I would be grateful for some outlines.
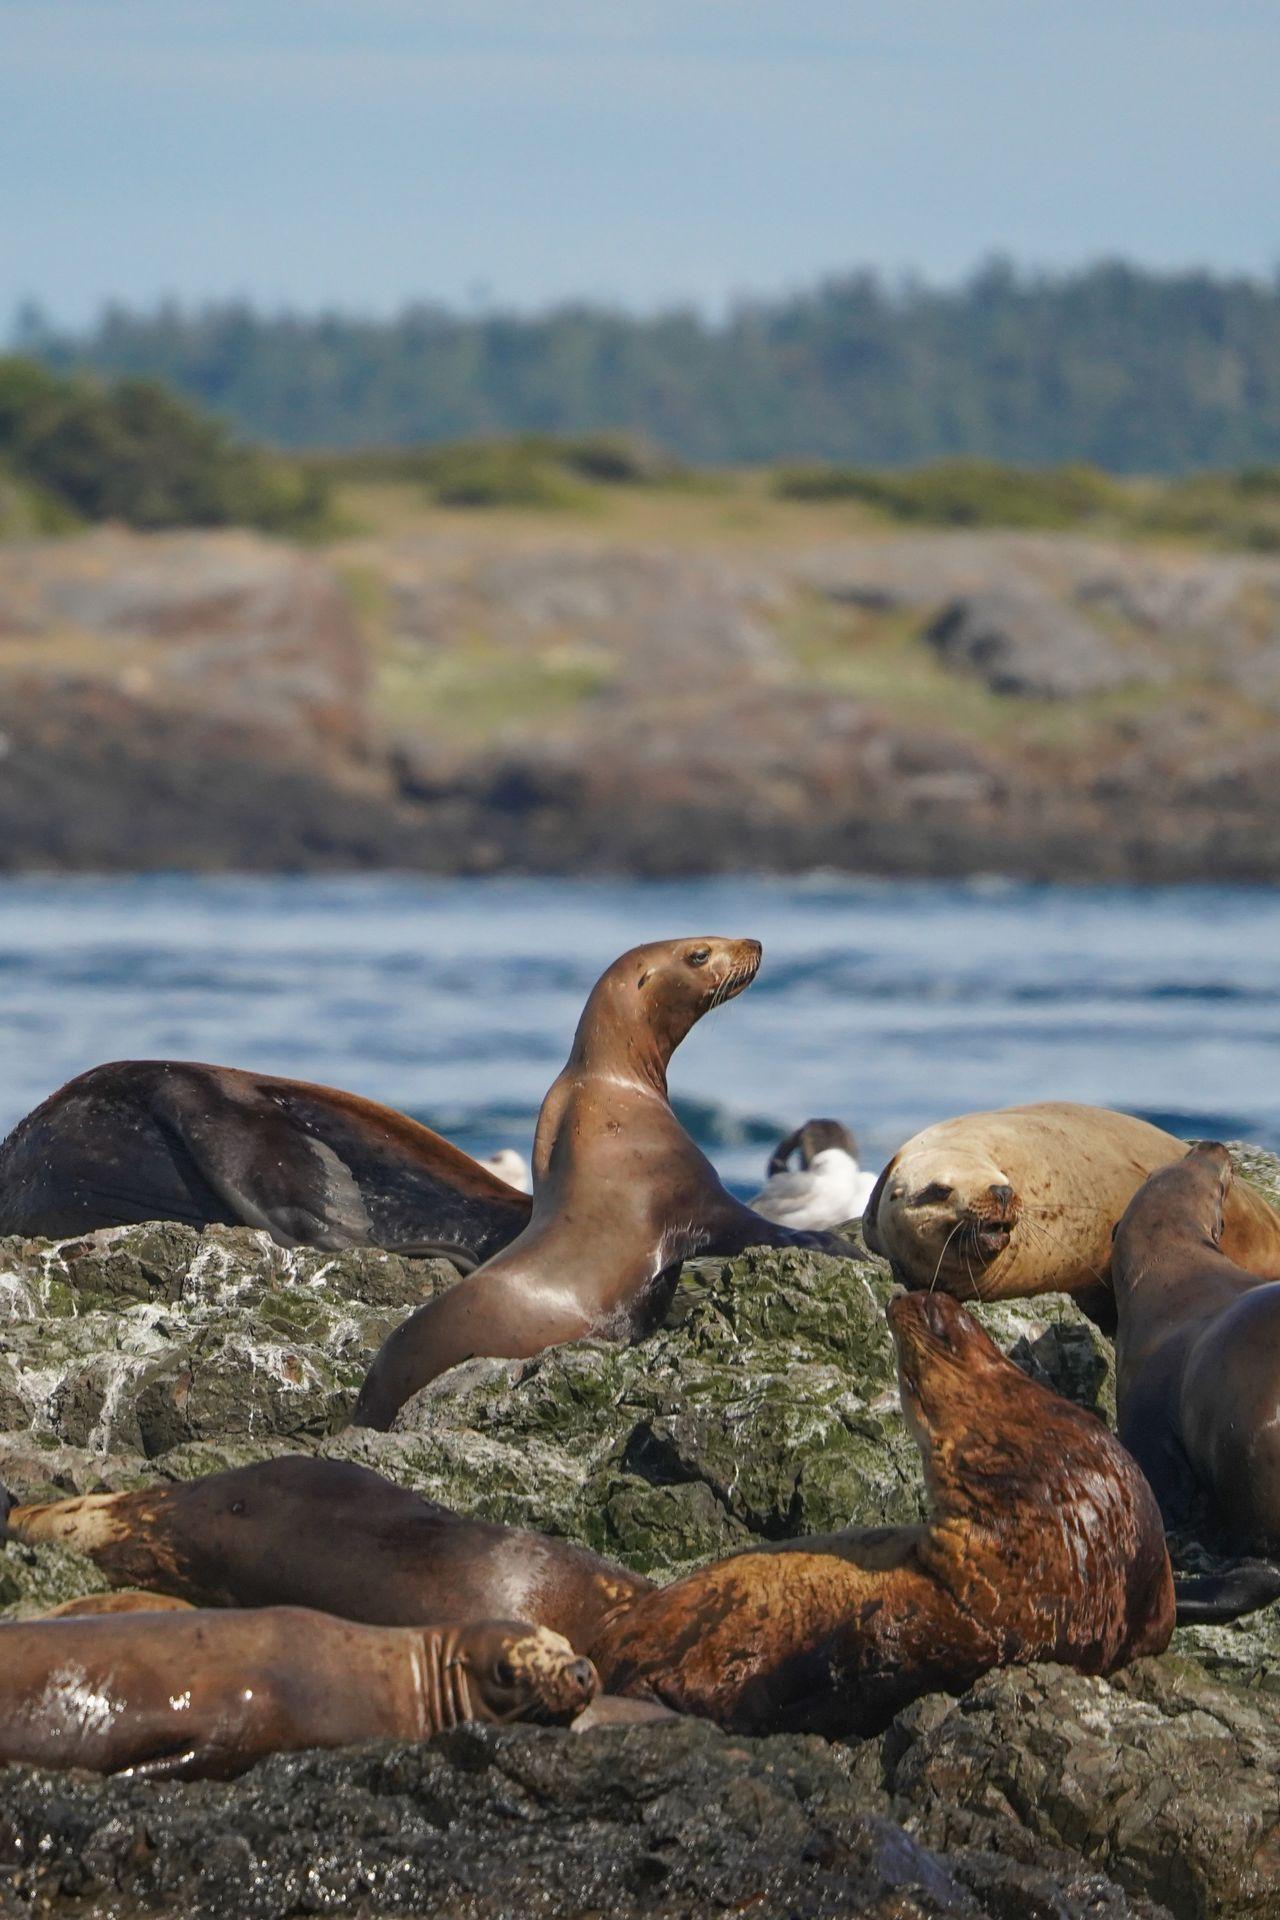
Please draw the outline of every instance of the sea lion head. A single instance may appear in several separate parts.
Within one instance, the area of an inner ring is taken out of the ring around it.
[[[916,1550],[933,1575],[956,1595],[972,1621],[981,1615],[1003,1660],[1022,1657],[1029,1628],[1048,1659],[1088,1652],[1086,1671],[1107,1671],[1119,1655],[1163,1651],[1174,1621],[1173,1588],[1159,1508],[1143,1474],[1100,1419],[1033,1380],[1002,1354],[964,1306],[948,1295],[915,1292],[896,1295],[887,1311],[897,1350],[903,1411],[920,1451],[934,1515]]]
[[[1113,1271],[1134,1282],[1151,1261],[1172,1249],[1199,1246],[1219,1250],[1223,1234],[1225,1206],[1235,1175],[1228,1147],[1218,1142],[1197,1142],[1183,1158],[1153,1172],[1135,1194],[1113,1231]]]
[[[1051,1438],[1056,1408],[1074,1422],[1077,1412],[1043,1389],[1004,1355],[959,1301],[946,1294],[917,1292],[894,1295],[886,1312],[897,1350],[900,1392],[905,1417],[920,1450],[929,1491],[941,1515],[972,1515],[994,1524],[1006,1516],[1011,1499],[1029,1490],[1029,1482],[1040,1470],[1049,1482],[1060,1469]]]
[[[1011,1179],[987,1154],[956,1141],[941,1140],[902,1151],[889,1162],[870,1196],[863,1217],[863,1235],[868,1248],[891,1261],[897,1278],[910,1287],[939,1288],[960,1298],[982,1298],[995,1289],[997,1267],[1013,1240],[1022,1205]]]
[[[593,1662],[577,1653],[559,1633],[523,1622],[487,1621],[457,1631],[444,1663],[455,1693],[461,1693],[470,1710],[464,1717],[498,1722],[519,1719],[567,1726],[594,1699],[599,1683]]]
[[[587,1001],[576,1037],[573,1057],[580,1062],[641,1070],[655,1058],[663,1069],[675,1048],[704,1014],[742,992],[754,979],[763,956],[760,942],[753,939],[694,936],[639,946],[622,955],[602,975]]]

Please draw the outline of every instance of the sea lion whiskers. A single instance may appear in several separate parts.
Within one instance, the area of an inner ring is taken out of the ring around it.
[[[933,1292],[936,1286],[947,1250],[952,1240],[964,1225],[964,1220],[958,1220],[943,1245],[928,1291]]]

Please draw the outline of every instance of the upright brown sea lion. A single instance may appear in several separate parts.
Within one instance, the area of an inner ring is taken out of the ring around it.
[[[0,1761],[182,1778],[235,1776],[268,1753],[386,1738],[417,1741],[467,1720],[533,1719],[567,1725],[598,1690],[594,1669],[556,1634],[513,1621],[407,1629],[363,1626],[304,1609],[271,1608],[248,1612],[176,1612],[0,1625]]]
[[[457,1249],[467,1266],[487,1258],[518,1235],[529,1219],[531,1201],[449,1142],[401,1113],[341,1090],[219,1066],[167,1061],[128,1061],[99,1066],[71,1081],[20,1122],[0,1147],[0,1233],[57,1238],[105,1227],[159,1219],[265,1228],[278,1243],[330,1249],[369,1246],[414,1250]]]
[[[1201,1142],[1176,1164],[1155,1172],[1130,1202],[1114,1234],[1112,1272],[1117,1304],[1117,1387],[1119,1432],[1153,1486],[1169,1523],[1187,1520],[1200,1499],[1207,1499],[1213,1516],[1240,1546],[1280,1550],[1280,1286],[1241,1269],[1223,1250],[1224,1215],[1233,1187],[1233,1168],[1225,1146]]]
[[[999,1352],[966,1310],[946,1295],[899,1295],[889,1304],[904,1410],[921,1451],[933,1512],[924,1526],[869,1528],[747,1551],[691,1574],[618,1612],[591,1642],[591,1656],[609,1693],[638,1694],[741,1733],[818,1732],[834,1737],[873,1734],[910,1700],[931,1690],[961,1691],[991,1667],[1045,1660],[1103,1674],[1166,1646],[1175,1620],[1175,1596],[1159,1509],[1135,1463],[1099,1420],[1032,1381]]]
[[[164,1592],[201,1605],[238,1606],[300,1605],[375,1624],[413,1625],[440,1619],[520,1618],[553,1630],[584,1651],[605,1616],[653,1588],[653,1582],[560,1539],[461,1516],[352,1463],[287,1456],[195,1479],[10,1509],[8,1532],[22,1540],[54,1540],[90,1557],[115,1586]]]
[[[702,1015],[746,989],[758,971],[762,949],[756,940],[700,937],[641,946],[619,957],[596,984],[583,1012],[568,1061],[543,1103],[535,1136],[533,1215],[523,1234],[484,1267],[416,1312],[389,1337],[374,1361],[355,1408],[354,1424],[386,1429],[406,1400],[432,1378],[473,1355],[521,1358],[593,1334],[625,1339],[639,1337],[665,1306],[683,1260],[699,1252],[733,1253],[755,1245],[818,1247],[839,1252],[849,1249],[831,1234],[793,1231],[763,1219],[731,1196],[670,1108],[666,1074],[673,1051]]]
[[[862,1231],[868,1247],[890,1260],[896,1278],[909,1287],[939,1288],[960,1298],[995,1300],[1059,1290],[1087,1296],[1092,1311],[1109,1280],[1112,1226],[1149,1173],[1184,1156],[1186,1143],[1130,1115],[1072,1103],[1048,1102],[962,1116],[930,1127],[910,1139],[890,1160],[866,1206]],[[1256,1190],[1240,1182],[1229,1204],[1225,1234],[1231,1257],[1260,1276],[1280,1279],[1280,1217]]]

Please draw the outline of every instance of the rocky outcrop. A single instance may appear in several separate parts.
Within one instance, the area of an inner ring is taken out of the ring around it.
[[[1,1907],[22,1914],[187,1912],[194,1916],[402,1913],[446,1916],[767,1913],[1115,1920],[1280,1914],[1280,1608],[1232,1626],[1181,1630],[1170,1653],[1105,1682],[1046,1667],[990,1675],[960,1699],[918,1700],[877,1740],[840,1747],[805,1739],[733,1740],[695,1722],[575,1735],[527,1728],[462,1730],[427,1745],[276,1757],[234,1784],[167,1785],[6,1770],[0,1816]],[[353,1433],[342,1425],[367,1362],[389,1326],[453,1277],[450,1268],[376,1252],[284,1251],[250,1230],[168,1225],[114,1230],[70,1242],[0,1242],[0,1478],[20,1498],[190,1476],[289,1450],[357,1459],[458,1508],[558,1531],[662,1577],[751,1541],[917,1516],[924,1502],[917,1455],[902,1422],[883,1307],[889,1278],[875,1260],[765,1251],[687,1266],[665,1324],[632,1349],[587,1342],[520,1363],[471,1361],[423,1389],[389,1434]],[[988,1329],[1019,1362],[1106,1418],[1114,1412],[1111,1346],[1065,1299],[981,1308]],[[56,1546],[0,1548],[0,1612],[27,1615],[104,1584],[92,1564]],[[1240,1148],[1241,1171],[1275,1190],[1280,1162]],[[1178,1543],[1189,1566],[1210,1564],[1199,1542]]]
[[[1108,641],[1098,628],[1038,587],[1022,583],[1012,586],[994,587],[949,601],[928,628],[925,637],[945,663],[975,673],[996,694],[1059,700],[1110,691],[1134,682],[1167,677],[1169,665],[1156,654],[1144,654]]]
[[[400,868],[438,872],[697,872],[818,867],[924,875],[976,871],[1087,879],[1270,878],[1280,871],[1280,752],[1269,720],[1280,697],[1280,562],[1260,556],[1193,554],[1043,535],[937,531],[772,549],[734,536],[640,544],[534,519],[516,533],[434,528],[342,545],[329,560],[245,534],[141,535],[115,531],[0,547],[0,868]]]
[[[836,1920],[855,1914],[874,1920],[1127,1920],[1157,1920],[1158,1908],[1128,1898],[1105,1874],[1057,1848],[1033,1863],[966,1846],[942,1856],[875,1811],[832,1752],[815,1740],[728,1741],[709,1727],[688,1724],[587,1734],[464,1727],[421,1748],[365,1748],[341,1754],[276,1757],[231,1786],[166,1787],[9,1771],[0,1830],[7,1912],[182,1912],[200,1920],[273,1920],[300,1913],[415,1915],[434,1920],[504,1920],[517,1914],[671,1920],[740,1912]]]
[[[1031,1862],[1043,1847],[1070,1849],[1102,1870],[1130,1893],[1155,1900],[1182,1920],[1217,1915],[1262,1915],[1280,1912],[1280,1712],[1274,1697],[1218,1684],[1187,1661],[1144,1661],[1108,1683],[1048,1667],[990,1673],[957,1703],[935,1699],[915,1703],[881,1739],[878,1750],[859,1753],[854,1771],[863,1779],[882,1782],[890,1808],[914,1836],[937,1848],[991,1848]]]

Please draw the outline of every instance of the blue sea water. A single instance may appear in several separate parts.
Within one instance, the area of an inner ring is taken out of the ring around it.
[[[527,1153],[540,1100],[564,1059],[585,994],[614,955],[644,940],[706,931],[762,938],[765,963],[753,988],[698,1026],[673,1060],[672,1090],[690,1128],[739,1192],[752,1191],[773,1140],[809,1115],[843,1117],[874,1167],[920,1125],[964,1110],[1055,1096],[1126,1108],[1190,1135],[1248,1137],[1280,1149],[1280,889],[1148,889],[722,878],[687,882],[139,877],[0,881],[0,1131],[75,1072],[112,1057],[191,1057],[339,1084],[409,1111],[478,1153],[511,1143]]]

